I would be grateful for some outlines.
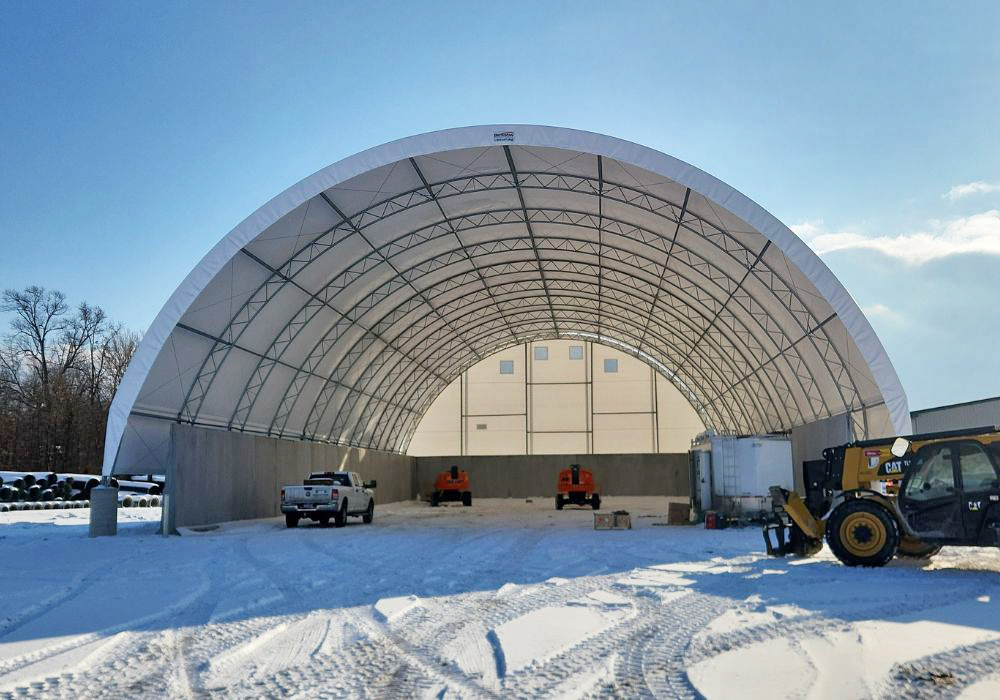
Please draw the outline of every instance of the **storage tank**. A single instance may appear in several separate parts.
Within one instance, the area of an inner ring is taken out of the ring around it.
[[[791,440],[784,436],[769,436],[729,437],[705,435],[697,437],[691,448],[692,482],[692,496],[696,510],[701,513],[709,509],[728,514],[751,516],[770,509],[769,487],[775,485],[794,491],[794,483]]]

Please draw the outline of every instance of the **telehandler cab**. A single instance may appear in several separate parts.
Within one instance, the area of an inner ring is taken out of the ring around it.
[[[966,430],[916,435],[903,438],[862,441],[823,450],[824,466],[804,502],[795,492],[771,486],[772,512],[763,529],[769,555],[811,556],[821,549],[823,536],[838,559],[848,566],[883,566],[896,555],[928,559],[943,546],[1000,546],[1000,427],[985,427]]]

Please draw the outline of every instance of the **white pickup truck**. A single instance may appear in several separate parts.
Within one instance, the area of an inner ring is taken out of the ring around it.
[[[364,523],[371,523],[374,515],[374,495],[372,491],[376,486],[376,481],[364,483],[356,472],[314,472],[300,485],[289,485],[281,488],[281,510],[285,517],[287,528],[295,528],[301,518],[309,518],[326,527],[332,518],[337,528],[345,525],[347,516],[362,516]]]

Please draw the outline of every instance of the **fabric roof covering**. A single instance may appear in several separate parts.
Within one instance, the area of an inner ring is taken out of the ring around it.
[[[854,301],[821,260],[787,227],[737,191],[691,165],[639,145],[599,134],[543,126],[501,125],[451,129],[394,141],[340,161],[294,185],[255,212],[218,243],[173,293],[143,339],[112,404],[106,441],[105,472],[153,471],[165,463],[171,422],[404,452],[423,412],[459,372],[498,350],[530,340],[578,338],[604,343],[642,358],[674,383],[713,431],[732,434],[772,433],[848,412],[859,437],[872,433],[874,421],[901,435],[910,431],[906,395],[877,336]]]

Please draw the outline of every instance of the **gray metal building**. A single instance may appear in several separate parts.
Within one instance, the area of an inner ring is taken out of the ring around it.
[[[993,397],[984,399],[913,411],[911,415],[914,433],[924,433],[945,431],[984,426],[1000,426],[1000,397]]]

